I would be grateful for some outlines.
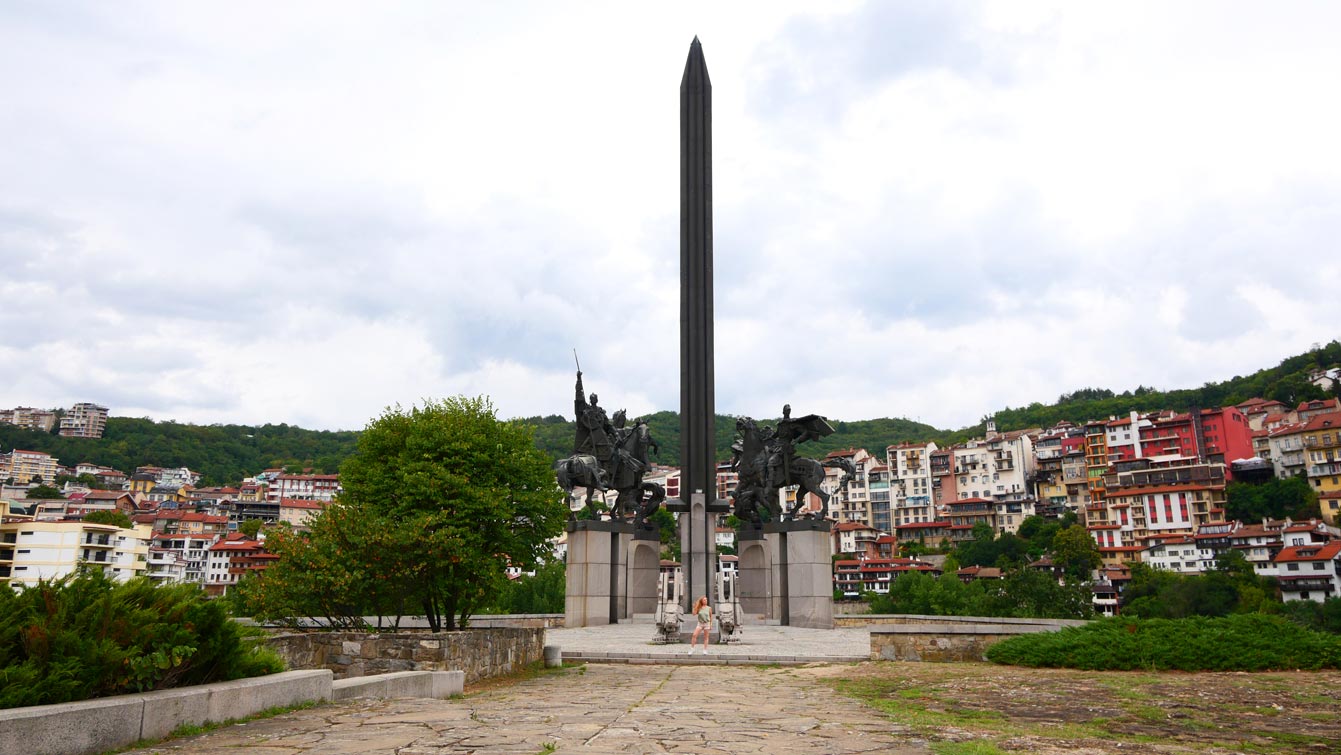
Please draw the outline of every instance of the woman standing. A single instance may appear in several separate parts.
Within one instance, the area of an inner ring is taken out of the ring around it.
[[[697,620],[697,625],[691,636],[689,654],[693,654],[694,644],[702,632],[703,642],[702,648],[706,656],[709,641],[711,624],[711,610],[706,596],[701,596],[695,603],[694,610]]]

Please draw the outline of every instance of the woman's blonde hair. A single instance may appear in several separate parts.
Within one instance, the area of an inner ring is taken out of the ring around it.
[[[696,602],[694,606],[694,611],[697,612],[699,608],[708,604],[708,600],[706,595],[700,597]]]

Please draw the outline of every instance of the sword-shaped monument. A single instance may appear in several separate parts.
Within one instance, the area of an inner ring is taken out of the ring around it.
[[[729,512],[729,502],[717,499],[714,384],[713,258],[711,112],[711,85],[701,45],[696,36],[691,44],[680,87],[680,173],[681,197],[680,248],[680,321],[681,455],[680,500],[667,502],[667,508],[680,514],[682,572],[686,583],[682,599],[685,610],[700,596],[708,596],[710,606],[718,604],[715,589],[717,568],[715,526],[717,514]]]

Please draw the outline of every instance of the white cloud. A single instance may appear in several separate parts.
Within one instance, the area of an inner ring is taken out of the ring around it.
[[[117,413],[185,420],[360,427],[387,405],[455,393],[490,394],[503,415],[568,413],[573,347],[605,403],[637,413],[678,407],[678,83],[689,39],[702,38],[714,84],[718,410],[774,416],[783,403],[845,419],[892,415],[959,427],[998,407],[1047,400],[1079,387],[1190,386],[1250,371],[1338,335],[1329,318],[1341,268],[1330,248],[1341,226],[1341,153],[1332,148],[1341,106],[1328,96],[1341,56],[1330,36],[1339,12],[1311,5],[882,3],[812,6],[800,3],[648,10],[633,5],[399,6],[233,4],[215,7],[171,4],[16,6],[0,10],[0,141],[0,377],[9,388],[0,405],[105,402]]]

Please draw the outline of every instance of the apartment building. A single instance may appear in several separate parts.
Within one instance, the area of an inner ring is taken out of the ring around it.
[[[1306,473],[1310,486],[1321,496],[1325,494],[1341,494],[1341,411],[1312,414],[1301,426],[1300,435],[1302,439],[1303,451],[1307,457]]]
[[[1338,595],[1338,577],[1341,572],[1341,541],[1333,541],[1323,544],[1292,545],[1284,547],[1275,559],[1277,570],[1276,576],[1283,600],[1309,600],[1320,602]]]
[[[894,526],[931,522],[937,518],[932,469],[932,460],[939,449],[935,443],[905,443],[886,447],[886,457],[891,479],[891,492],[892,522]],[[951,466],[952,454],[942,456],[944,466]]]
[[[55,411],[37,409],[29,407],[16,407],[12,409],[0,410],[0,423],[5,423],[32,430],[43,432],[50,432],[55,425],[57,417]]]
[[[225,594],[229,588],[236,585],[245,575],[263,570],[273,563],[280,556],[266,552],[262,542],[248,539],[240,533],[235,533],[212,544],[209,548],[206,555],[204,587],[207,593],[216,596]]]
[[[67,411],[60,421],[59,435],[67,437],[94,438],[101,438],[104,433],[108,416],[108,408],[92,403],[77,403]]]
[[[982,440],[974,440],[954,449],[954,466],[959,499],[946,504],[953,511],[963,511],[965,507],[953,508],[955,503],[977,499],[985,499],[993,503],[992,523],[995,530],[1001,532],[1015,532],[1024,520],[1035,513],[1035,506],[1031,481],[1036,464],[1030,431],[996,432],[994,423],[989,421],[987,436]],[[950,518],[953,523],[956,517],[952,513]]]
[[[47,484],[53,484],[58,472],[57,460],[48,454],[40,452],[19,449],[15,449],[9,454],[10,460],[6,476],[13,479],[17,484],[26,484],[35,480]]]
[[[222,536],[217,534],[158,533],[153,536],[149,552],[146,575],[157,582],[172,583],[184,582],[203,585],[209,549]]]
[[[1170,458],[1161,460],[1139,459],[1116,463],[1104,477],[1105,498],[1102,503],[1087,506],[1087,528],[1093,536],[1106,563],[1119,563],[1133,558],[1151,545],[1180,536],[1192,536],[1201,525],[1223,521],[1226,482],[1225,465],[1204,463],[1189,459]]]
[[[102,568],[109,577],[118,581],[125,581],[144,573],[152,532],[148,526],[140,525],[130,529],[122,529],[115,526],[72,521],[52,522],[25,521],[0,524],[0,581],[22,587],[34,586],[41,580],[52,580],[72,574],[81,566]]]
[[[279,474],[269,485],[266,490],[266,501],[276,504],[283,499],[298,500],[333,501],[341,489],[338,475],[334,474],[311,475],[289,474]]]

